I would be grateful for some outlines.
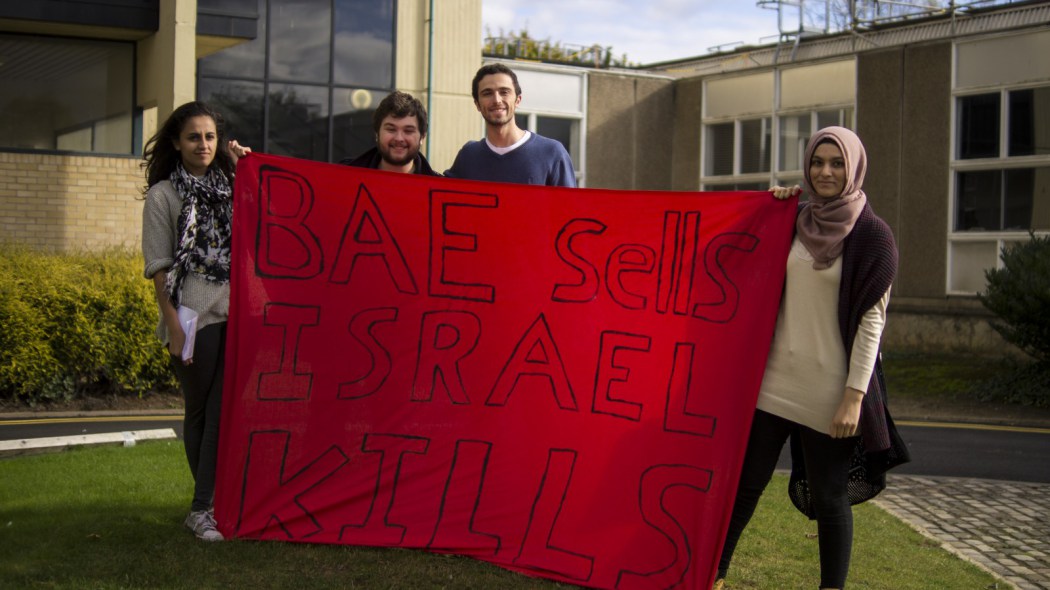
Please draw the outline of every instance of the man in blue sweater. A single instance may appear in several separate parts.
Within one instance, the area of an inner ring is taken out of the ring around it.
[[[485,121],[486,134],[483,140],[469,142],[461,148],[446,176],[465,179],[538,185],[576,187],[574,168],[569,154],[560,142],[544,137],[518,127],[515,120],[515,111],[521,100],[521,89],[515,73],[502,63],[491,63],[479,69],[472,82],[472,94],[476,107]]]

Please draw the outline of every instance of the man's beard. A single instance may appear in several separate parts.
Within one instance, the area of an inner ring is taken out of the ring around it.
[[[383,146],[378,146],[379,151],[381,156],[384,161],[393,166],[403,166],[413,162],[418,153],[418,149],[413,149],[409,148],[405,156],[400,159],[395,159],[387,148]]]

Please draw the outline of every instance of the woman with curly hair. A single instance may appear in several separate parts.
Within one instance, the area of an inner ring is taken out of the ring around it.
[[[202,102],[189,102],[177,108],[145,146],[144,156],[147,184],[143,214],[142,248],[145,261],[144,277],[153,280],[160,317],[156,334],[166,345],[185,400],[184,437],[185,450],[195,485],[189,514],[183,523],[200,539],[213,542],[224,539],[216,527],[212,509],[215,479],[222,388],[226,322],[228,318],[232,208],[232,184],[237,160],[252,150],[227,139],[223,116]],[[179,316],[196,319],[195,332],[188,335]],[[185,347],[188,337],[193,342],[192,351]]]

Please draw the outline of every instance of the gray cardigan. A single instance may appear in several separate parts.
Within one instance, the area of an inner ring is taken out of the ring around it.
[[[182,204],[181,197],[168,180],[163,180],[150,187],[146,194],[142,226],[142,249],[145,261],[144,277],[151,280],[157,272],[169,269],[173,265],[177,239],[177,224]],[[229,314],[229,283],[219,284],[205,280],[191,272],[187,274],[182,285],[181,304],[199,313],[197,331],[209,325],[226,321]],[[168,343],[167,330],[161,318],[155,333],[162,342]]]

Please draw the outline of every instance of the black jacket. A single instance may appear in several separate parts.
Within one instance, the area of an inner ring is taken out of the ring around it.
[[[355,158],[347,158],[340,161],[340,164],[364,168],[379,169],[382,157],[377,147],[374,147]],[[414,164],[414,174],[420,174],[434,176],[442,176],[441,174],[434,171],[425,157],[421,154],[417,154]]]

